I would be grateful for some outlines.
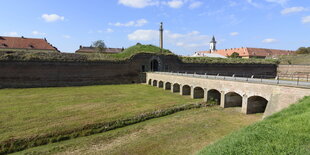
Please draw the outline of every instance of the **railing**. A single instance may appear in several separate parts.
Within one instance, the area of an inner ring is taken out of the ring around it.
[[[222,76],[221,74],[211,75],[207,73],[201,74],[203,73],[191,73],[191,74],[184,72],[155,72],[155,73],[171,75],[185,76],[188,77],[196,77],[200,78],[215,79],[233,81],[247,82],[256,83],[270,84],[277,85],[296,86],[303,87],[309,87],[310,89],[310,83],[309,81],[305,81],[299,80],[301,78],[297,78],[299,79],[295,81],[291,80],[282,80],[280,76],[274,77],[275,76],[259,75],[250,75],[252,76],[247,75],[243,76],[239,74],[234,74],[231,76]]]

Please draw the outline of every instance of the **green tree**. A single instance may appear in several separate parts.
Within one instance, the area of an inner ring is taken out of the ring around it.
[[[235,52],[234,52],[228,57],[231,58],[241,58],[239,55],[239,53]]]
[[[307,47],[301,47],[295,52],[298,54],[310,54],[310,47],[306,48]]]
[[[98,41],[94,41],[91,46],[95,47],[97,51],[101,53],[101,52],[105,52],[107,47],[106,46],[103,40],[96,40]]]

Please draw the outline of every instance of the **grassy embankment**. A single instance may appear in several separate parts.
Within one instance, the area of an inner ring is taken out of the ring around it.
[[[161,53],[161,49],[156,46],[150,45],[143,45],[139,44],[126,49],[121,53],[116,54],[96,53],[79,54],[69,53],[47,52],[39,52],[35,51],[29,52],[30,51],[18,52],[10,52],[8,53],[4,51],[0,51],[0,61],[52,61],[75,62],[88,62],[111,61],[122,61],[127,60],[131,58],[135,55],[141,53],[161,54],[164,55],[175,55],[165,48]],[[220,58],[195,57],[185,57],[179,56],[180,60],[185,63],[215,63],[246,64],[277,64],[278,61],[270,59],[252,59],[230,58],[226,59]]]
[[[279,58],[280,65],[281,64],[288,65],[292,64],[293,65],[310,65],[310,54],[300,54],[298,55],[293,55],[283,56]]]
[[[294,155],[292,154],[301,155],[310,154],[310,97],[305,97],[300,103],[293,105],[286,109],[280,112],[273,115],[262,121],[238,131],[220,140],[214,144],[208,146],[199,153],[201,155],[210,155],[208,154],[225,155],[229,154],[234,155],[254,155],[258,154],[265,155],[277,155],[282,154],[289,155],[287,154]]]
[[[109,85],[105,86],[70,87],[58,88],[43,88],[21,89],[4,89],[0,90],[0,144],[5,144],[7,143],[13,146],[6,146],[1,150],[8,149],[15,150],[17,146],[22,147],[20,144],[28,143],[27,139],[31,141],[32,145],[39,145],[44,144],[46,140],[53,142],[59,141],[63,138],[68,139],[92,134],[100,132],[105,122],[133,118],[138,115],[145,114],[160,109],[166,109],[191,103],[201,102],[201,100],[193,100],[188,97],[182,96],[165,91],[161,89],[155,89],[151,86],[139,85]],[[117,122],[109,126],[116,125],[122,125],[123,122]],[[19,144],[13,141],[23,139]],[[0,149],[5,145],[0,145]],[[99,130],[92,130],[93,128]]]

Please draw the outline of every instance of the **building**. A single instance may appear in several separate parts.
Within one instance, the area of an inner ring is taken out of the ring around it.
[[[240,57],[245,58],[276,58],[283,55],[291,55],[295,53],[295,51],[285,50],[272,49],[258,48],[243,47],[239,48],[234,48],[217,50],[216,47],[216,41],[214,35],[210,43],[210,50],[208,51],[202,51],[194,52],[196,53],[192,56],[213,57],[215,57],[219,55],[226,57],[228,57],[232,55],[234,53],[238,53]]]
[[[80,46],[80,48],[74,53],[96,53],[97,51],[96,47],[91,47],[93,46],[88,47],[84,46]],[[106,48],[104,52],[105,53],[113,53],[117,54],[115,53],[120,53],[124,51],[124,48]]]
[[[12,37],[0,36],[0,51],[12,52],[25,51],[35,51],[54,52],[59,52],[58,49],[51,44],[44,38],[45,39],[35,38],[28,38],[21,36],[23,37]]]

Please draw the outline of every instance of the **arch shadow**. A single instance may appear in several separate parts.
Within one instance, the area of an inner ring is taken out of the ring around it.
[[[182,88],[182,95],[191,95],[191,87],[188,85],[184,85]]]
[[[195,87],[193,93],[193,98],[196,99],[200,98],[204,98],[204,89],[200,87]]]
[[[180,85],[176,83],[174,85],[173,83],[172,91],[173,93],[178,92],[180,92]]]
[[[163,81],[159,81],[158,86],[159,88],[163,88],[164,84],[164,82]]]
[[[226,93],[225,96],[224,108],[229,107],[242,107],[242,96],[237,93],[233,92],[228,92],[230,93]]]
[[[166,82],[165,85],[165,90],[171,90],[171,83],[170,82]]]
[[[245,113],[249,114],[260,113],[264,113],[266,109],[268,102],[268,100],[263,97],[259,96],[252,96],[248,98],[247,103],[247,112]]]
[[[149,79],[148,84],[148,85],[152,85],[152,79]]]
[[[157,80],[153,80],[153,86],[157,86]]]
[[[217,103],[215,104],[220,105],[221,99],[221,95],[220,91],[216,90],[217,89],[212,89],[208,91],[207,100],[208,103]]]

